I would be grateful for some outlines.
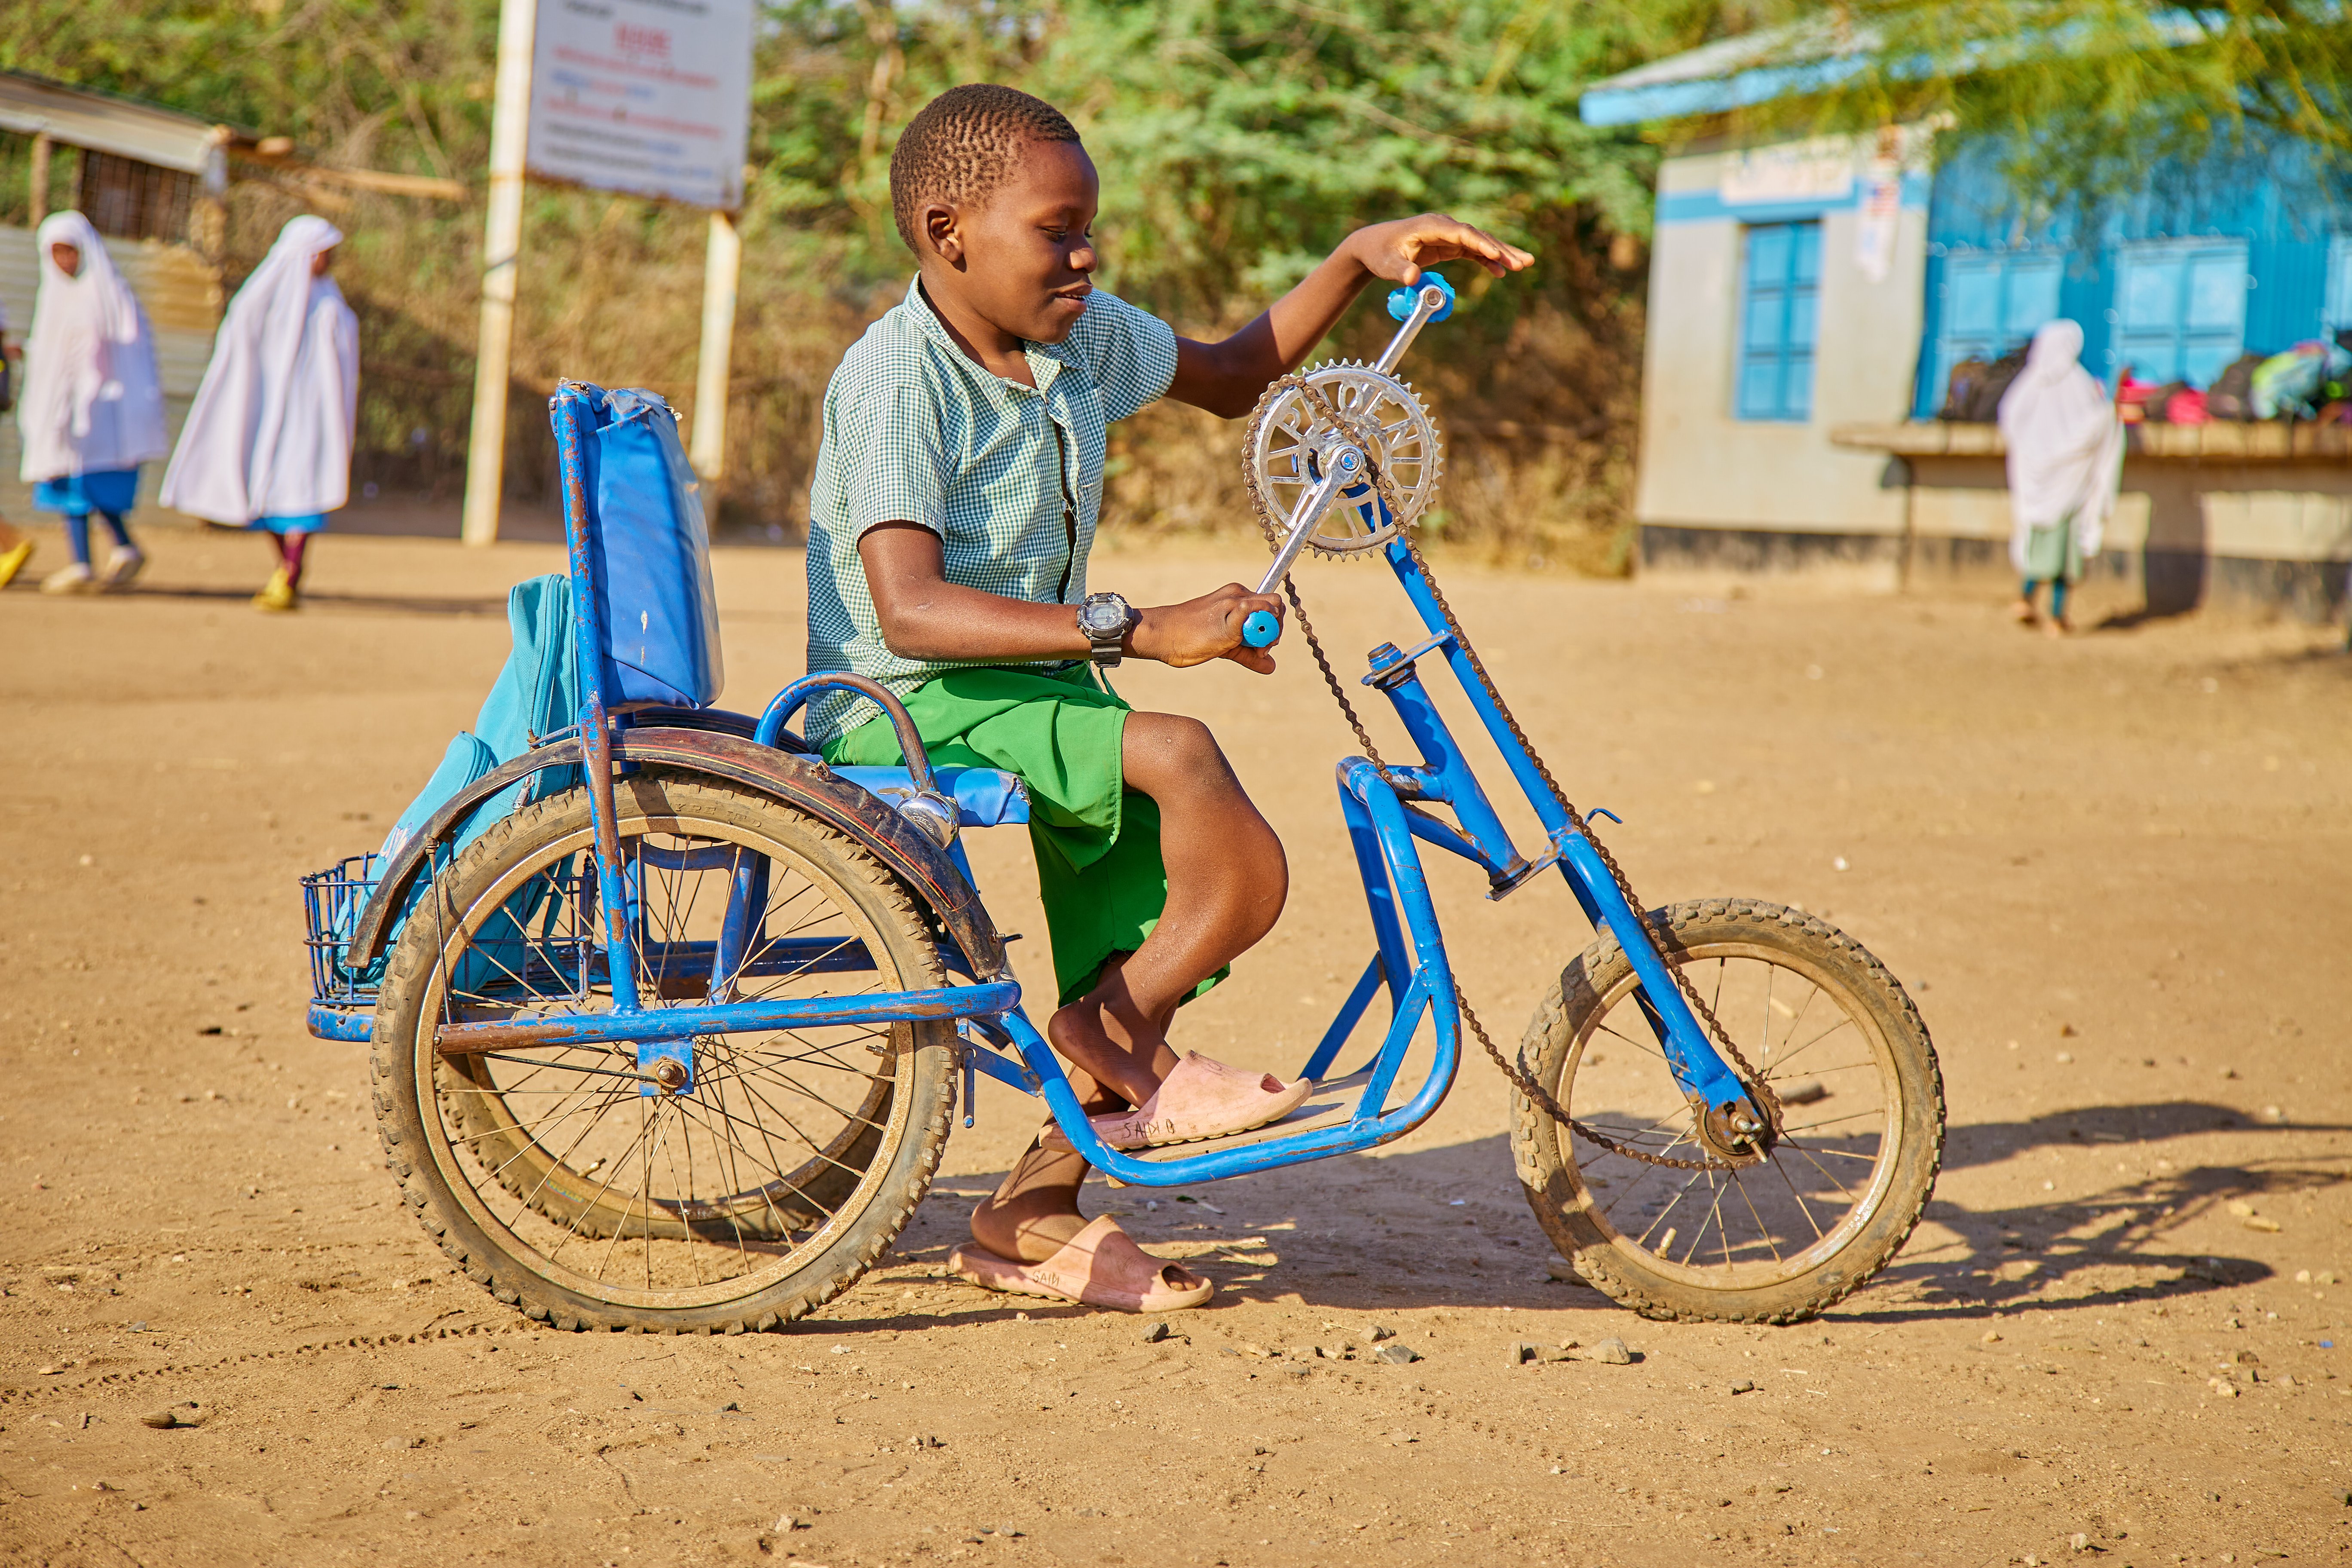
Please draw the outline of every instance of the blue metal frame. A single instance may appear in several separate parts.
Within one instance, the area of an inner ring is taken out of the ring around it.
[[[1469,652],[1451,631],[1417,556],[1400,541],[1387,547],[1386,559],[1431,635],[1409,652],[1386,644],[1373,650],[1366,683],[1388,697],[1421,753],[1419,762],[1379,771],[1369,760],[1351,756],[1339,765],[1342,811],[1367,897],[1377,952],[1303,1068],[1301,1076],[1320,1081],[1330,1069],[1379,990],[1387,989],[1391,1018],[1348,1121],[1182,1157],[1145,1158],[1111,1150],[1094,1134],[1053,1051],[1017,1007],[1001,1018],[968,1020],[967,1080],[980,1071],[1045,1100],[1058,1126],[1088,1162],[1129,1185],[1169,1186],[1242,1174],[1372,1147],[1401,1136],[1427,1119],[1450,1088],[1459,1059],[1459,1004],[1415,840],[1433,844],[1481,867],[1498,899],[1555,864],[1594,927],[1610,929],[1628,954],[1640,984],[1639,998],[1679,1086],[1708,1107],[1743,1104],[1747,1094],[1676,986],[1641,914],[1627,902],[1593,843],[1574,826],[1475,670]],[[1420,677],[1419,660],[1440,654],[1547,834],[1549,852],[1532,860],[1518,851]],[[1392,1110],[1385,1105],[1424,1014],[1434,1021],[1437,1047],[1429,1073],[1410,1100]],[[1418,807],[1425,801],[1451,808],[1451,824]]]
[[[1450,1090],[1460,1059],[1460,1008],[1417,840],[1480,866],[1497,899],[1556,865],[1592,924],[1611,930],[1632,958],[1647,1018],[1681,1087],[1709,1108],[1744,1102],[1746,1091],[1716,1052],[1595,847],[1570,822],[1451,630],[1417,556],[1399,539],[1385,556],[1429,635],[1408,651],[1385,643],[1371,652],[1366,682],[1390,700],[1420,756],[1384,773],[1365,757],[1346,757],[1336,768],[1340,805],[1366,897],[1376,952],[1302,1068],[1303,1078],[1324,1082],[1381,992],[1389,997],[1389,1018],[1377,1048],[1356,1075],[1364,1080],[1345,1120],[1189,1154],[1156,1158],[1109,1149],[1094,1131],[1055,1052],[1021,1007],[1019,985],[1004,976],[906,993],[735,1002],[727,983],[741,955],[760,944],[765,867],[740,870],[717,941],[647,948],[632,918],[631,868],[622,855],[614,793],[615,733],[629,719],[607,710],[593,518],[585,491],[582,447],[592,426],[586,395],[566,383],[552,405],[562,468],[579,655],[579,734],[593,835],[600,915],[601,970],[613,995],[610,1011],[443,1026],[436,1048],[457,1055],[592,1040],[634,1044],[642,1094],[689,1091],[698,1034],[916,1020],[954,1021],[963,1039],[967,1117],[980,1074],[1044,1099],[1056,1123],[1087,1162],[1129,1184],[1171,1187],[1374,1148],[1423,1123]],[[898,809],[925,831],[940,831],[924,801],[945,805],[943,850],[970,877],[955,832],[955,803],[939,797],[920,739],[896,697],[855,675],[806,676],[780,691],[757,724],[752,742],[770,748],[784,742],[784,725],[820,689],[849,687],[882,705],[896,725],[916,799]],[[1421,662],[1434,655],[1454,676],[1546,834],[1549,847],[1533,858],[1520,852],[1423,682]],[[700,962],[707,949],[713,979],[707,1004],[646,1008],[638,980],[646,963]],[[1426,1076],[1400,1105],[1388,1104],[1424,1017],[1436,1045]],[[342,1038],[341,1019],[313,1009],[314,1030]],[[950,969],[969,975],[971,966],[951,952]],[[835,955],[826,968],[872,960]]]

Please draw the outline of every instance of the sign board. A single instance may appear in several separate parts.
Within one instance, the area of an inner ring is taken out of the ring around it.
[[[1843,139],[1824,138],[1735,152],[1724,158],[1719,184],[1719,198],[1727,206],[1835,201],[1852,194],[1855,157],[1852,142]]]
[[[530,174],[594,188],[731,212],[740,208],[750,103],[754,0],[537,0],[527,161]]]

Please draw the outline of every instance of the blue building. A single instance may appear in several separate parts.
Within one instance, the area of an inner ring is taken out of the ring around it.
[[[1759,144],[1696,133],[1664,160],[1657,192],[1636,510],[1644,569],[1834,571],[1889,587],[1917,572],[2005,572],[2009,523],[2000,437],[1990,426],[1938,420],[1953,365],[2021,347],[2048,320],[2071,317],[2085,330],[2084,364],[2105,377],[2207,386],[2246,353],[2273,353],[2352,325],[2352,216],[2328,197],[2295,148],[2212,163],[2088,219],[2007,184],[1992,149],[1939,150],[1920,128],[1889,128],[1872,136],[1799,139]],[[2119,507],[2096,572],[2134,581],[2160,613],[2233,598],[2325,619],[2342,611],[2352,547],[2352,426],[2232,423],[2134,426]],[[1733,39],[1598,83],[1582,100],[1585,120],[1605,125],[1702,117],[1785,90],[1787,78],[1748,68],[1754,43]]]

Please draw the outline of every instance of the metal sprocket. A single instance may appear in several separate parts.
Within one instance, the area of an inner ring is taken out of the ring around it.
[[[1245,442],[1245,477],[1263,510],[1280,523],[1320,475],[1316,466],[1323,444],[1333,439],[1372,437],[1367,455],[1395,499],[1393,512],[1370,482],[1344,492],[1309,536],[1307,546],[1326,554],[1346,554],[1379,547],[1415,522],[1435,499],[1443,468],[1442,440],[1434,422],[1409,384],[1356,361],[1321,364],[1277,383],[1254,412]],[[1299,381],[1328,401],[1356,429],[1336,429]]]

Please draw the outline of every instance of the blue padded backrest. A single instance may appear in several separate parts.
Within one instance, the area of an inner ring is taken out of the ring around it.
[[[593,428],[583,432],[584,479],[598,578],[598,599],[607,643],[604,700],[609,704],[648,702],[698,708],[715,703],[724,686],[720,637],[709,556],[709,533],[698,486],[678,438],[677,416],[661,397],[646,390],[583,388]]]

